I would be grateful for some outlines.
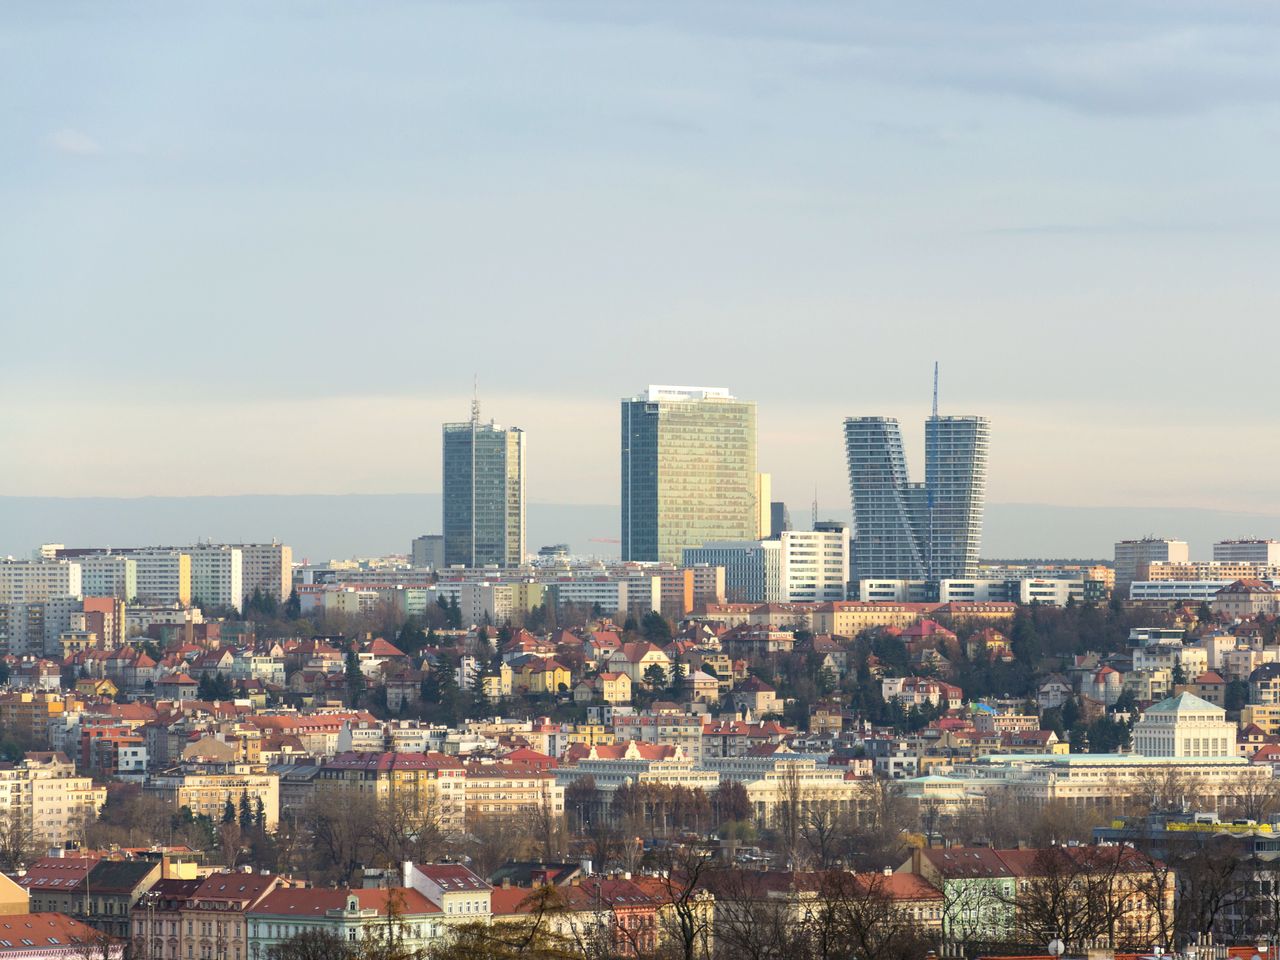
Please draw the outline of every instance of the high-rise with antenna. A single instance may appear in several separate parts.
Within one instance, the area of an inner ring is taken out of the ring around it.
[[[981,417],[940,415],[938,397],[939,365],[935,362],[931,413],[925,424],[925,483],[910,483],[897,419],[876,417],[847,418],[843,425],[853,511],[857,579],[901,579],[930,581],[976,576],[985,500],[989,420]]]
[[[524,559],[525,515],[523,500],[524,458],[524,432],[518,428],[505,428],[494,422],[481,423],[478,381],[474,379],[470,421],[443,424],[443,513],[444,561],[446,565],[461,564],[470,567],[519,565]]]

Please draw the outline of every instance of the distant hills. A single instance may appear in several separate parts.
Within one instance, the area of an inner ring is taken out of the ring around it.
[[[25,556],[41,542],[62,542],[69,546],[100,545],[127,546],[188,543],[200,539],[240,542],[277,538],[294,546],[296,558],[322,559],[407,552],[413,536],[440,531],[441,497],[437,494],[351,495],[101,498],[0,497],[0,555]],[[984,557],[1111,557],[1113,540],[1153,534],[1189,540],[1193,557],[1208,558],[1214,540],[1245,536],[1280,537],[1280,516],[1200,509],[1089,507],[1005,503],[988,505],[983,550]],[[575,553],[616,556],[618,531],[618,506],[532,503],[527,507],[527,537],[531,551],[544,544],[566,542]],[[807,522],[809,512],[803,504],[792,504],[793,523]],[[823,510],[822,519],[848,519],[848,511]]]

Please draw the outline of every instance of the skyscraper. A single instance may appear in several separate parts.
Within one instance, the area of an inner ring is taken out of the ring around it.
[[[981,540],[990,421],[980,417],[945,417],[935,414],[926,421],[925,483],[910,483],[897,419],[874,417],[847,418],[843,424],[854,521],[856,578],[913,579],[931,580],[975,576]]]
[[[844,420],[845,443],[850,485],[856,549],[857,578],[922,579],[926,576],[920,536],[926,504],[922,489],[909,483],[899,424],[896,419],[879,417],[857,417]]]
[[[478,402],[473,402],[471,421],[443,424],[443,527],[445,564],[517,566],[522,562],[524,553],[525,519],[523,498],[524,434],[520,428],[505,428],[493,422],[481,423]]]
[[[756,403],[736,399],[725,388],[650,386],[645,394],[621,400],[621,542],[623,560],[681,562],[683,549],[712,541],[756,539],[761,525],[756,492]]]
[[[926,473],[925,486],[929,503],[926,568],[929,579],[972,577],[977,573],[982,532],[989,437],[989,421],[983,417],[963,416],[940,416],[935,413],[926,423]]]

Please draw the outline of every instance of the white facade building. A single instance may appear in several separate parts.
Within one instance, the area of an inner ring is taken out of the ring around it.
[[[129,603],[137,598],[137,561],[130,557],[119,554],[95,554],[82,556],[76,562],[81,566],[82,588],[85,597],[114,597]]]
[[[242,607],[244,595],[243,582],[243,555],[240,548],[228,545],[206,544],[190,548],[189,553],[191,560],[191,589],[193,601],[204,604],[229,607],[239,611]]]
[[[1133,729],[1133,745],[1136,752],[1144,757],[1201,758],[1223,758],[1236,756],[1236,725],[1225,720],[1225,710],[1189,693],[1184,692],[1154,705],[1145,711]]]
[[[1134,600],[1152,600],[1168,602],[1182,601],[1187,602],[1211,602],[1219,591],[1228,585],[1232,581],[1214,580],[1187,581],[1183,580],[1170,580],[1166,581],[1134,581],[1129,584],[1129,599]]]
[[[1114,561],[1116,588],[1121,591],[1136,579],[1139,565],[1160,561],[1167,562],[1184,563],[1189,560],[1189,547],[1186,541],[1168,539],[1146,538],[1139,540],[1129,540],[1116,542],[1114,546]]]
[[[1214,543],[1212,560],[1225,563],[1249,563],[1267,566],[1280,566],[1280,541],[1268,539],[1245,539],[1241,540],[1228,540]]]
[[[252,595],[255,589],[280,601],[286,600],[292,591],[292,547],[273,541],[267,544],[242,544],[232,545],[241,553],[241,573],[243,594],[246,598]]]
[[[837,602],[846,600],[850,570],[849,553],[850,539],[847,525],[840,523],[824,523],[812,531],[783,531],[779,537],[782,547],[782,592],[784,602]]]
[[[78,597],[82,595],[82,575],[79,563],[62,560],[0,560],[0,603],[27,603],[67,597]]]
[[[152,603],[188,605],[191,601],[191,558],[188,552],[166,548],[144,548],[123,552],[136,563],[137,599]]]

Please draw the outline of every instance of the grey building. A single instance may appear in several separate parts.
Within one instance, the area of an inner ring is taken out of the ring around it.
[[[493,422],[480,423],[478,404],[474,404],[470,422],[443,424],[443,512],[444,564],[517,566],[523,561],[525,532],[524,489],[524,432],[518,428],[505,428]]]
[[[444,567],[444,536],[439,534],[429,534],[414,538],[411,543],[411,563],[414,568],[429,568],[434,571]]]
[[[680,562],[683,549],[714,541],[756,540],[760,527],[756,465],[756,403],[737,399],[724,388],[650,386],[645,394],[621,401],[621,551],[623,560]]]

